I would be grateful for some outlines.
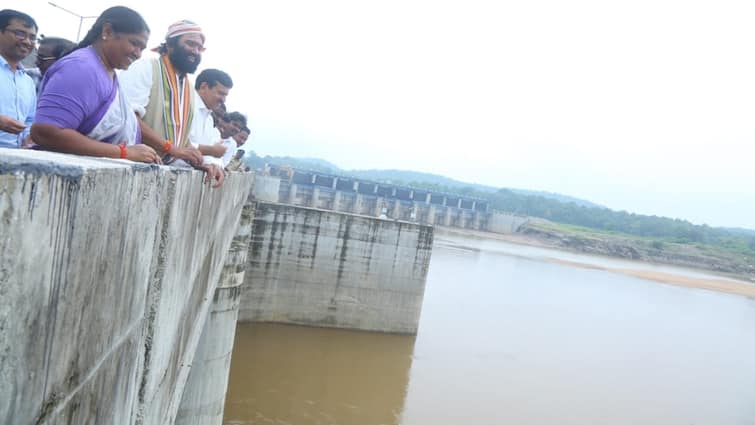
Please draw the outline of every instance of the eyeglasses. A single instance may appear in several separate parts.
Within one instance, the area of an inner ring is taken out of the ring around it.
[[[41,62],[42,61],[46,61],[54,60],[58,59],[54,56],[37,56],[37,60]]]
[[[184,42],[189,49],[196,50],[200,53],[206,51],[205,47],[201,44],[195,41],[191,40],[187,40]]]
[[[36,34],[32,33],[27,33],[26,31],[20,30],[11,30],[5,29],[2,31],[8,31],[12,32],[17,39],[21,41],[28,39],[31,43],[35,43],[38,41],[37,36]]]

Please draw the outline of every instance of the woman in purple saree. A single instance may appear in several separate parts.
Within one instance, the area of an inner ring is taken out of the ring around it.
[[[128,159],[141,162],[160,163],[159,155],[150,147],[141,144],[141,135],[136,117],[126,99],[121,93],[115,69],[127,69],[129,65],[140,57],[149,37],[149,29],[142,17],[136,12],[126,7],[115,6],[102,13],[76,50],[57,61],[47,72],[41,86],[36,115],[31,131],[33,141],[45,149],[73,154]]]

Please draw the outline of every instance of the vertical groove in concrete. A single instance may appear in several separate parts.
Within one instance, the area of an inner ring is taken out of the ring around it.
[[[252,229],[255,206],[254,202],[247,202],[242,211],[239,226],[229,249],[217,289],[214,295],[210,313],[205,323],[184,391],[175,422],[176,425],[221,425],[222,421],[236,327],[241,288],[244,278],[246,261]]]

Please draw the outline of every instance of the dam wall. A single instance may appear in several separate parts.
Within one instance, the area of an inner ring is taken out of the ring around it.
[[[433,239],[433,230],[431,226],[276,203],[258,202],[252,232],[240,305],[239,321],[272,322],[402,333],[416,333],[420,314]]]
[[[529,217],[510,213],[496,212],[492,213],[488,221],[488,230],[492,232],[504,234],[512,234],[517,232],[519,228],[529,222]]]
[[[252,174],[232,173],[220,189],[213,189],[203,182],[203,174],[199,171],[43,152],[0,149],[0,390],[0,423],[13,425],[40,424],[173,424],[194,357],[243,208],[253,183]]]
[[[422,224],[507,234],[516,232],[528,219],[524,217],[491,209],[488,201],[484,199],[404,186],[318,172],[268,165],[264,171],[257,174],[257,182],[254,188],[254,194],[257,199],[267,202],[287,204],[346,213],[386,218]]]

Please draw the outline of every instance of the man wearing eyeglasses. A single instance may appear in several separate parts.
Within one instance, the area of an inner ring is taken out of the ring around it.
[[[26,70],[27,74],[31,76],[37,88],[38,94],[42,79],[48,69],[59,59],[67,53],[76,48],[76,43],[63,38],[53,37],[43,37],[37,49],[36,62],[35,61],[36,68],[31,68]]]
[[[25,58],[32,52],[36,44],[38,27],[36,23],[29,15],[10,9],[0,10],[0,147],[9,148],[19,148],[29,135],[30,127],[34,119],[36,104],[36,87],[31,77],[27,75],[21,62]]]

